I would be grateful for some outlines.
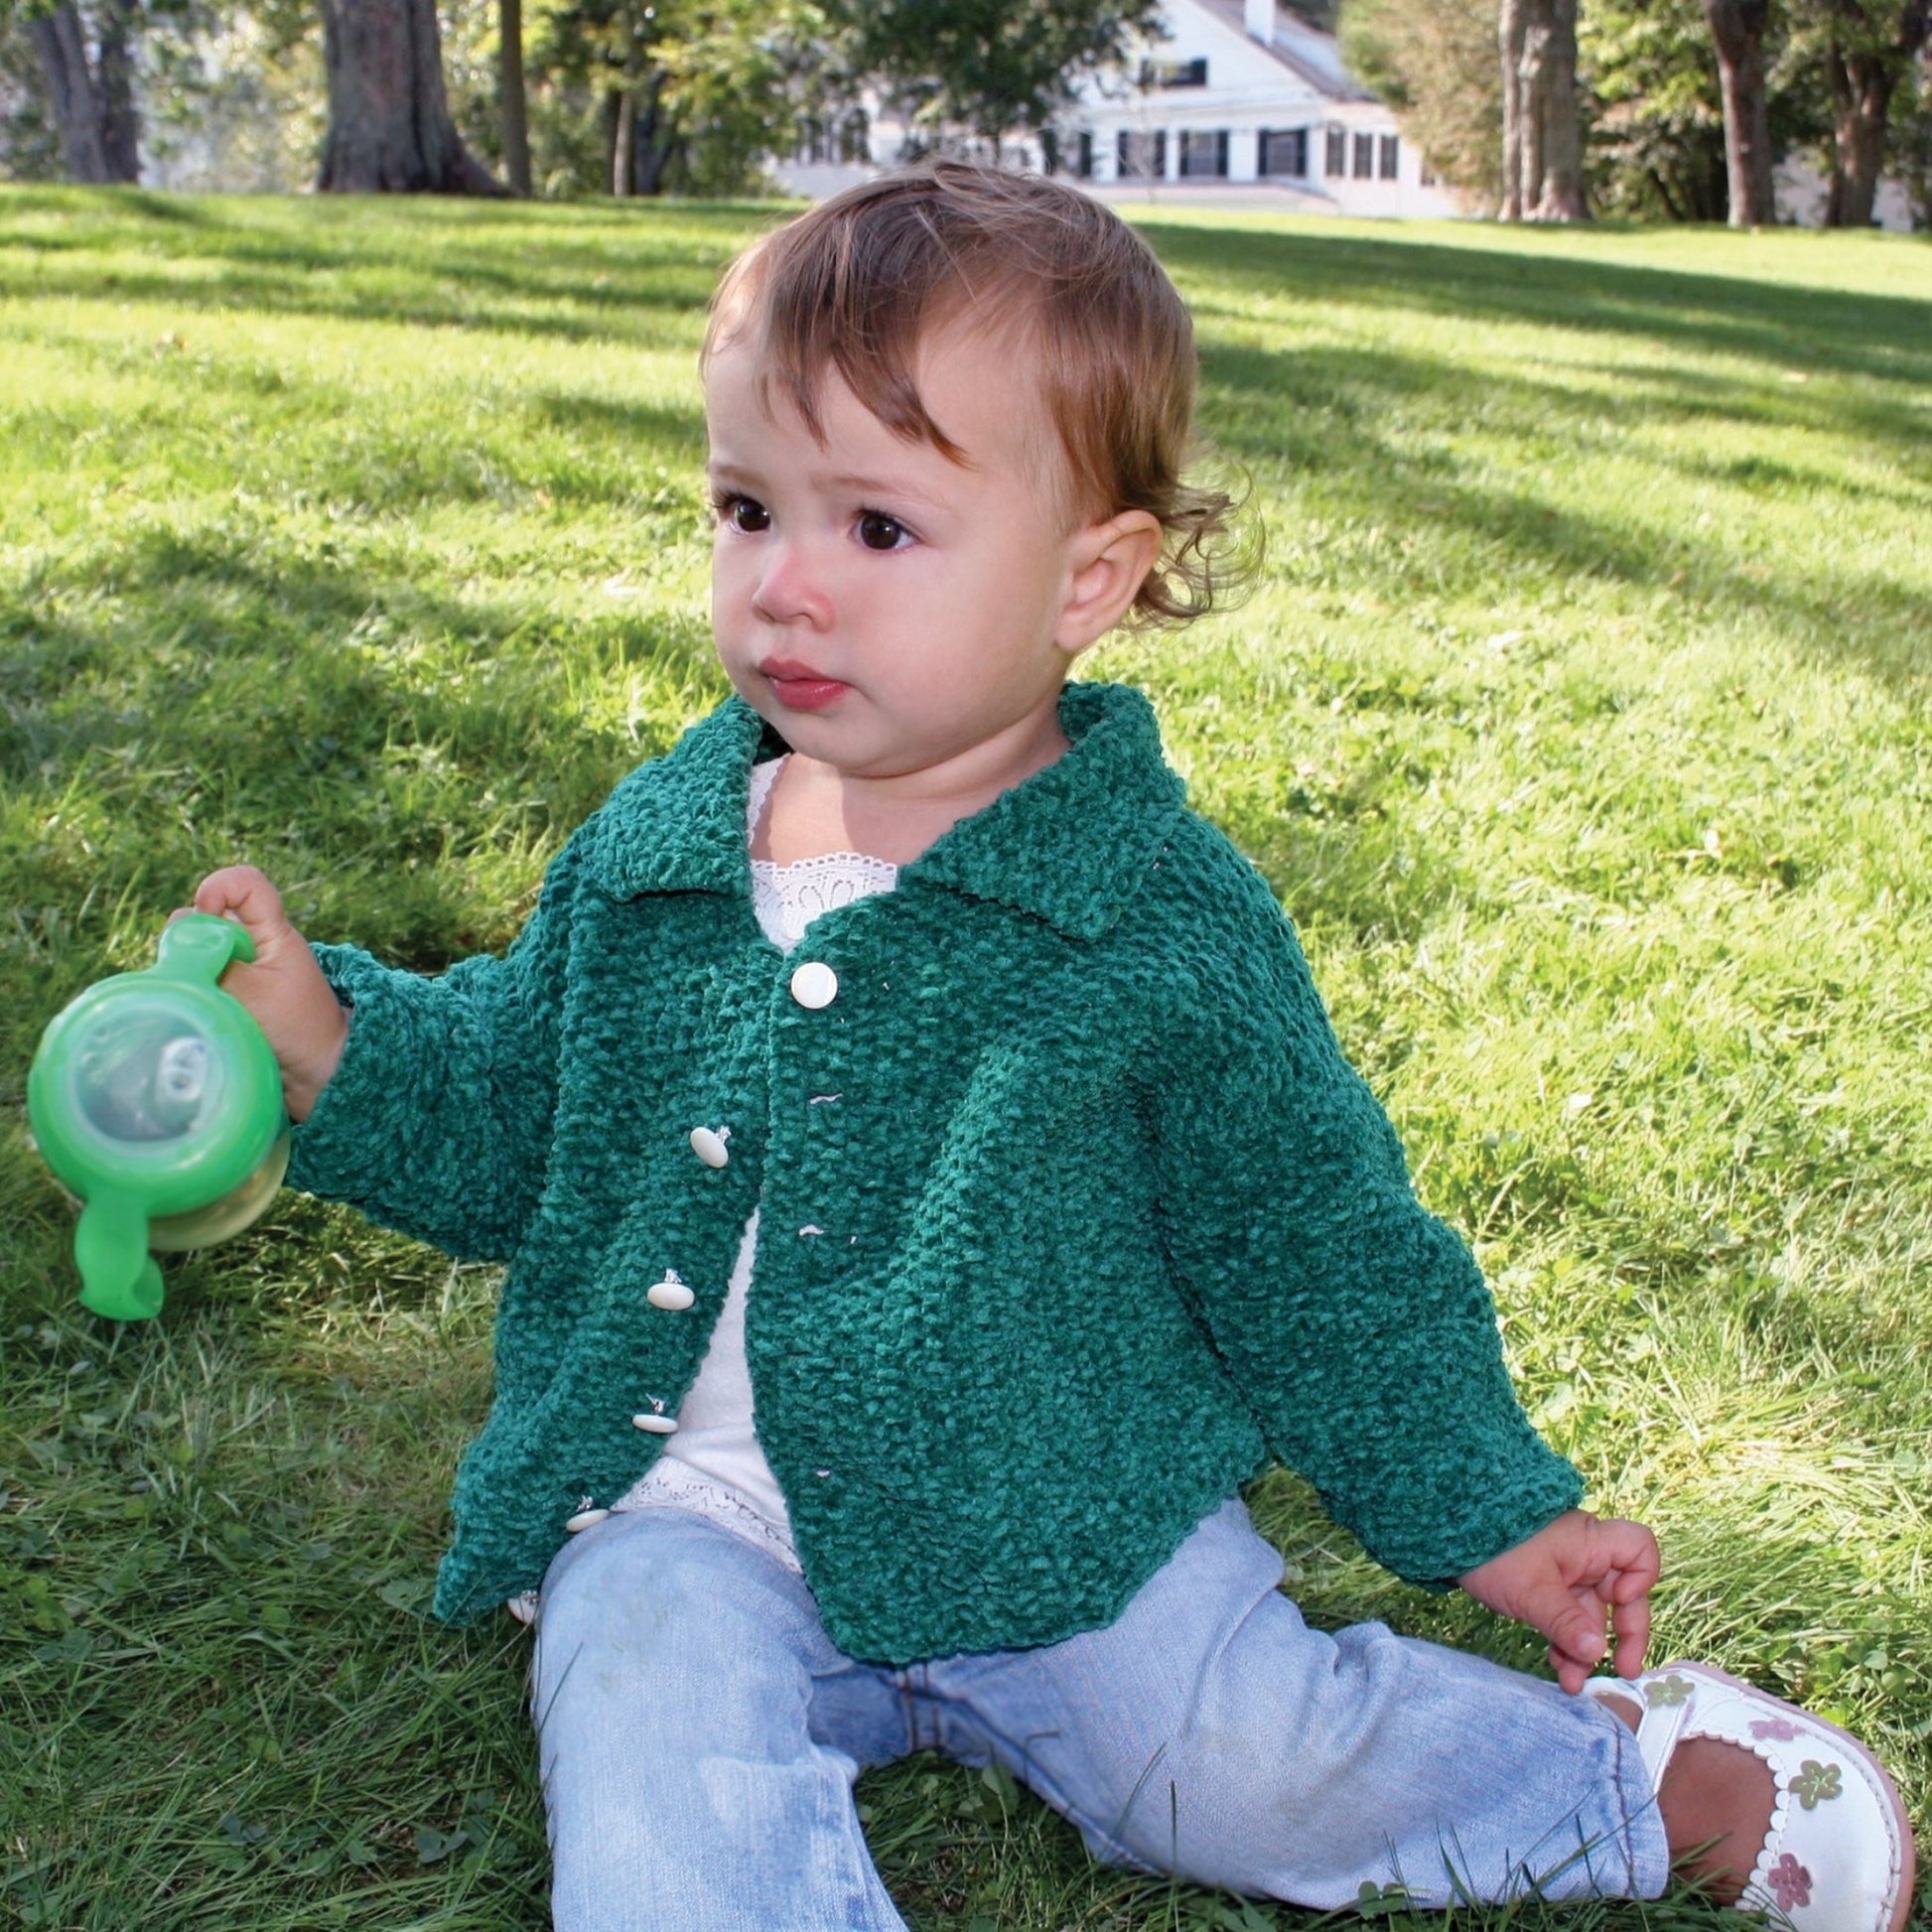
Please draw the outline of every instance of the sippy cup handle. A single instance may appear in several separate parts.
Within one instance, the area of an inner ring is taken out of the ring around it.
[[[94,1312],[118,1320],[142,1319],[157,1313],[164,1296],[159,1266],[148,1252],[148,1215],[138,1203],[123,1193],[97,1193],[85,1203],[73,1235],[74,1258],[82,1278],[81,1303]]]
[[[171,921],[162,933],[156,965],[150,971],[157,976],[191,981],[213,986],[230,963],[237,960],[251,965],[257,958],[252,940],[245,928],[226,917],[190,911]]]

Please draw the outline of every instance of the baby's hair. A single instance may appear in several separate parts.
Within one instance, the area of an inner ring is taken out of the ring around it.
[[[817,387],[829,365],[862,404],[900,438],[926,442],[957,462],[963,454],[925,410],[912,374],[920,345],[932,333],[956,322],[1019,337],[1035,357],[1040,390],[1061,449],[1070,510],[1103,517],[1134,508],[1154,514],[1166,532],[1161,554],[1130,614],[1143,624],[1181,624],[1238,596],[1252,567],[1234,527],[1235,497],[1183,474],[1197,457],[1192,418],[1198,365],[1188,312],[1151,247],[1111,210],[1080,191],[1042,177],[942,160],[881,177],[842,193],[760,239],[731,265],[714,295],[704,348],[706,361],[725,341],[750,332],[760,355],[759,386],[768,403],[773,385],[815,436],[823,435]]]

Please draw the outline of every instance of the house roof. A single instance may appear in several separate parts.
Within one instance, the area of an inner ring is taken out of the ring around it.
[[[1270,55],[1284,67],[1330,99],[1367,101],[1378,98],[1346,69],[1335,37],[1311,26],[1292,12],[1278,5],[1273,8],[1274,30],[1270,43],[1251,40],[1249,44]],[[1244,0],[1186,0],[1201,11],[1246,37]]]

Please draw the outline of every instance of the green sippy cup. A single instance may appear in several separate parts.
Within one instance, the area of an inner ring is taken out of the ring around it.
[[[42,1157],[82,1207],[73,1238],[84,1307],[120,1320],[152,1316],[163,1302],[161,1274],[149,1251],[172,1252],[218,1243],[250,1224],[273,1198],[287,1167],[289,1142],[280,1072],[271,1046],[247,1011],[217,983],[232,959],[253,962],[254,948],[244,928],[224,918],[196,913],[175,920],[161,937],[157,963],[146,971],[116,975],[82,992],[49,1024],[29,1073],[27,1096],[30,1126]]]

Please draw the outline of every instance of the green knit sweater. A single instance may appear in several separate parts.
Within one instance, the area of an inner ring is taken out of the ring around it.
[[[435,980],[389,969],[351,947],[316,949],[353,1018],[345,1057],[296,1141],[291,1179],[461,1256],[504,1260],[491,1414],[461,1464],[436,1609],[464,1620],[540,1582],[575,1513],[619,1499],[661,1450],[632,1415],[676,1412],[706,1350],[748,1214],[762,1204],[746,1339],[760,1444],[786,1498],[798,1554],[835,1643],[877,1662],[1050,1642],[1110,1620],[1203,1515],[1275,1457],[1302,1471],[1378,1559],[1409,1580],[1443,1584],[1534,1532],[1578,1500],[1577,1474],[1534,1435],[1506,1379],[1490,1298],[1463,1244],[1416,1204],[1392,1128],[1336,1045],[1290,925],[1252,866],[1187,808],[1144,698],[1121,686],[1069,685],[1060,712],[1072,749],[900,869],[897,890],[821,915],[788,959],[757,926],[745,835],[749,765],[777,747],[754,712],[733,699],[621,784],[551,866],[535,912],[505,956],[469,958]],[[728,1134],[723,1168],[693,1152],[697,1127]]]

